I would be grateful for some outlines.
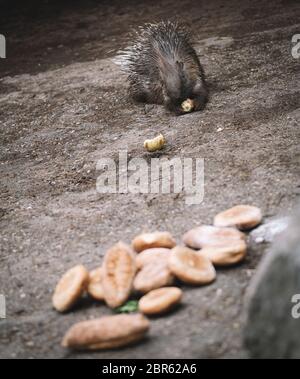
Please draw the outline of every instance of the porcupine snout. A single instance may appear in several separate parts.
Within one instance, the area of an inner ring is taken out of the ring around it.
[[[120,64],[122,68],[128,75],[129,87],[129,91],[132,97],[137,101],[158,104],[163,104],[169,110],[177,115],[183,114],[188,112],[201,110],[204,108],[208,98],[208,93],[203,70],[198,57],[190,42],[190,37],[188,32],[181,26],[177,23],[167,21],[154,24],[148,24],[140,28],[136,34],[134,43],[122,52],[115,62]]]

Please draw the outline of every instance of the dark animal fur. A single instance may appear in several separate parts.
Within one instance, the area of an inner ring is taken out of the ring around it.
[[[133,45],[124,50],[118,57],[117,61],[128,74],[130,93],[136,101],[158,104],[164,104],[166,108],[178,114],[182,114],[181,103],[187,99],[193,99],[196,110],[203,110],[208,98],[208,93],[203,70],[198,57],[190,41],[189,35],[184,28],[176,23],[168,21],[155,24],[148,24],[140,28],[136,33],[136,40]]]

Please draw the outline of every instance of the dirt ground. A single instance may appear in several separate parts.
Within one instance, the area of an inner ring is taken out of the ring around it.
[[[298,203],[300,194],[299,155],[300,89],[299,60],[292,58],[292,35],[300,32],[300,4],[298,0],[194,1],[190,0],[128,1],[114,0],[88,1],[1,1],[0,32],[7,37],[7,59],[0,59],[0,268],[0,293],[5,294],[7,302],[7,320],[0,320],[0,357],[16,358],[235,358],[248,357],[242,346],[242,334],[244,295],[261,257],[269,249],[269,243],[257,244],[251,238],[248,258],[242,266],[218,271],[218,279],[214,284],[203,288],[185,288],[184,305],[170,316],[153,319],[149,338],[140,344],[114,352],[70,353],[59,346],[65,332],[74,322],[110,313],[106,307],[86,299],[71,313],[59,316],[51,307],[51,295],[58,278],[70,267],[82,262],[90,269],[100,265],[106,249],[119,240],[128,242],[141,231],[168,230],[180,240],[183,233],[193,226],[211,222],[216,213],[238,203],[252,203],[262,208],[266,221],[290,213]],[[128,32],[140,23],[177,17],[191,28],[209,83],[211,99],[205,111],[178,118],[169,114],[161,107],[148,107],[130,102],[127,97],[126,80],[111,60],[119,48],[125,46]],[[201,205],[187,206],[183,195],[143,195],[97,194],[96,189],[96,161],[101,158],[118,158],[118,152],[126,147],[131,157],[152,158],[143,150],[143,140],[162,132],[168,140],[168,145],[157,157],[196,157],[205,159],[205,198]]]

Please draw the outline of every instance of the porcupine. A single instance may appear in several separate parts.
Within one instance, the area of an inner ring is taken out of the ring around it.
[[[139,28],[136,32],[136,38],[135,42],[124,50],[120,52],[116,60],[115,60],[128,75],[129,87],[129,92],[135,101],[156,104],[164,104],[167,109],[178,115],[194,110],[195,111],[203,109],[208,99],[208,92],[204,72],[197,55],[190,41],[190,36],[184,27],[175,22],[168,21],[155,24],[147,24]]]

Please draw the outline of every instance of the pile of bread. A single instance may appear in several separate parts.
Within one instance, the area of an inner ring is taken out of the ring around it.
[[[106,316],[98,319],[81,322],[75,325],[67,332],[62,343],[64,347],[83,349],[106,349],[120,347],[137,341],[144,337],[150,326],[150,322],[145,316],[161,314],[169,311],[181,302],[183,295],[182,288],[174,285],[181,282],[190,285],[197,286],[208,285],[216,279],[216,267],[235,265],[244,260],[247,254],[247,244],[245,231],[252,229],[262,222],[262,214],[259,208],[247,205],[239,205],[217,215],[214,220],[214,225],[202,225],[187,232],[182,238],[183,244],[178,246],[175,240],[169,232],[158,232],[141,234],[134,238],[130,246],[122,242],[118,243],[106,252],[102,266],[90,272],[84,266],[79,265],[69,270],[61,279],[57,285],[53,297],[53,307],[60,312],[68,312],[86,292],[95,300],[105,302],[110,308],[114,309],[124,304],[133,296],[139,296],[138,314],[125,314]]]

